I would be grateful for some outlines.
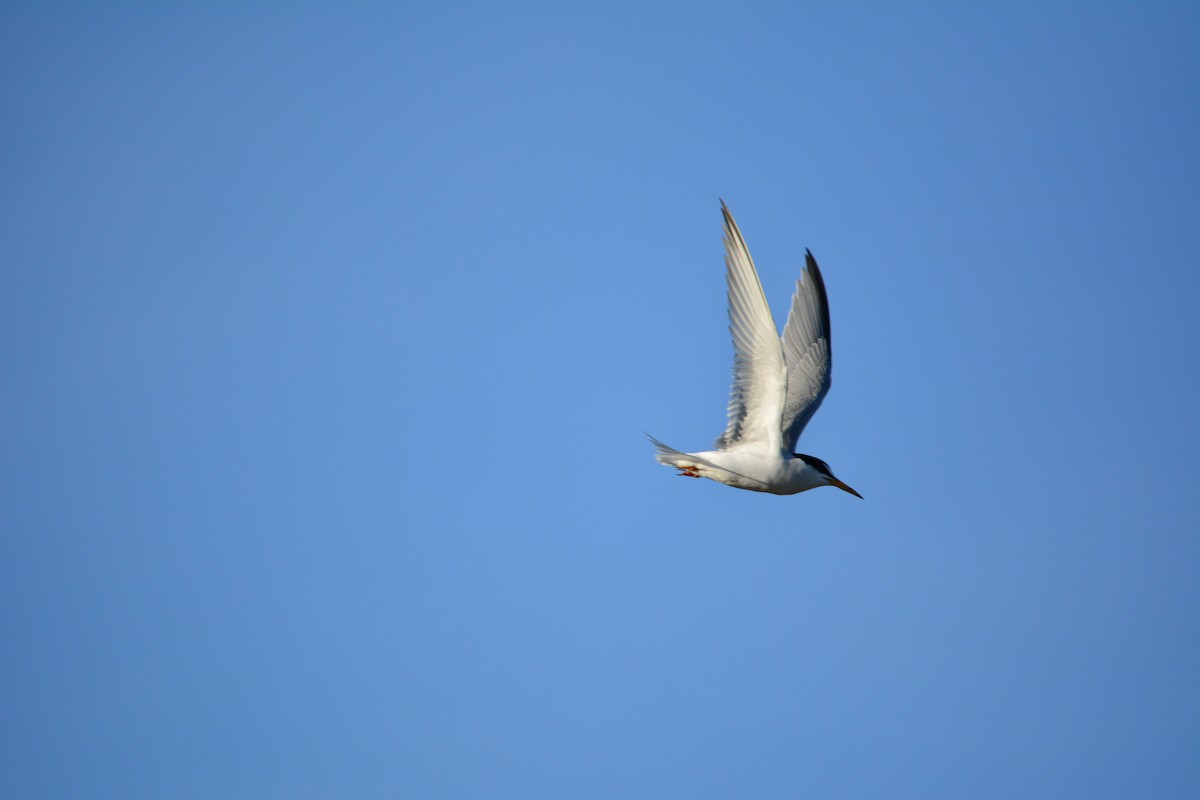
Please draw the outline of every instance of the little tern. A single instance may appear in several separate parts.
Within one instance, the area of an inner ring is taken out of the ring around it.
[[[806,250],[806,265],[797,284],[783,335],[779,335],[748,248],[731,213],[722,200],[730,328],[735,352],[727,428],[715,443],[715,450],[691,453],[676,450],[651,437],[659,463],[677,468],[681,476],[710,479],[737,488],[783,495],[794,494],[822,486],[834,486],[861,498],[859,493],[833,475],[827,463],[813,456],[793,452],[800,434],[819,407],[831,386],[831,354],[828,300],[820,270],[810,251]]]

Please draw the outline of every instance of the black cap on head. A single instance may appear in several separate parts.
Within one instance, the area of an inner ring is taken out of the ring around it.
[[[820,459],[809,455],[797,453],[793,453],[794,456],[804,461],[810,466],[820,472],[832,477],[832,472],[827,463]]]

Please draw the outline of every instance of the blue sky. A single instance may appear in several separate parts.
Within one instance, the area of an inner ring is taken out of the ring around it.
[[[1195,489],[1200,238],[1200,9],[1192,4],[569,4],[301,4],[297,6],[9,4],[0,14],[0,348],[5,386],[0,424],[0,789],[9,798],[1187,797],[1200,791],[1200,492]],[[644,430],[682,449],[705,449],[723,428],[729,370],[718,196],[737,214],[779,321],[808,246],[821,263],[831,299],[835,386],[800,443],[867,498],[826,490],[776,498],[679,478],[655,463]]]

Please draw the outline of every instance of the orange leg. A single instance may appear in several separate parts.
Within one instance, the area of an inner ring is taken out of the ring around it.
[[[681,466],[678,475],[694,478],[700,478],[701,476],[699,473],[698,468],[694,466]]]

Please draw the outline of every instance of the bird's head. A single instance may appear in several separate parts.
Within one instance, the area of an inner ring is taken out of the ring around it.
[[[862,499],[862,496],[856,491],[833,475],[831,470],[827,463],[818,458],[804,454],[794,453],[794,456],[802,460],[811,468],[815,471],[824,482],[823,485],[829,485],[834,486]]]

